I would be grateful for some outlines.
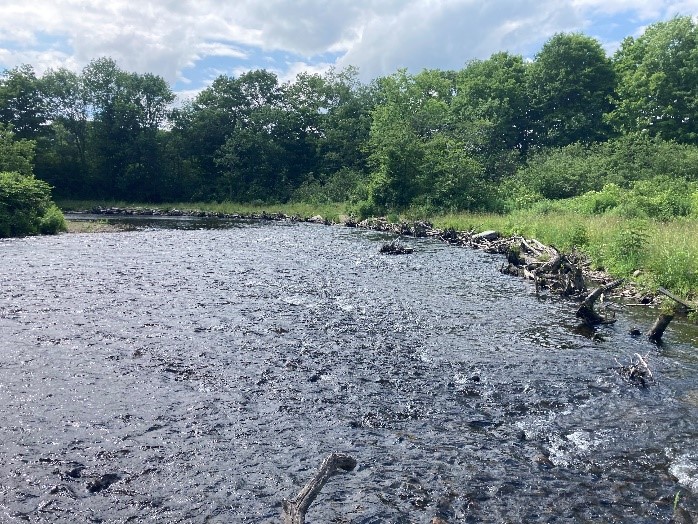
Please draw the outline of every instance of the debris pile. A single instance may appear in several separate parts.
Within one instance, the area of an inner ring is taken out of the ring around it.
[[[622,377],[631,383],[639,387],[645,388],[654,383],[654,377],[647,363],[647,355],[644,357],[637,353],[635,353],[635,359],[631,359],[630,364],[626,365],[622,365],[616,360],[618,366],[616,369],[621,376]]]
[[[398,255],[405,254],[409,254],[413,252],[413,247],[409,246],[402,243],[398,237],[392,241],[388,243],[383,244],[380,249],[380,253],[385,254]]]

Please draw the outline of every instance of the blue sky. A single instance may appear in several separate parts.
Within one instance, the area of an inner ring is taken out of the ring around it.
[[[220,74],[237,75],[248,70],[263,68],[276,72],[282,80],[291,80],[301,71],[323,72],[330,67],[357,66],[364,81],[394,72],[403,66],[416,73],[424,68],[459,69],[470,59],[483,59],[500,50],[533,57],[547,39],[557,32],[581,32],[597,38],[611,55],[625,36],[639,36],[647,25],[679,15],[698,16],[698,0],[269,0],[109,0],[0,0],[0,70],[31,63],[39,74],[49,68],[65,67],[78,71],[92,59],[107,55],[115,59],[124,70],[159,74],[164,77],[183,98],[195,94]]]

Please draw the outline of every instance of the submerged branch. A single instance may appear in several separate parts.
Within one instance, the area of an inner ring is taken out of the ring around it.
[[[320,467],[314,476],[299,493],[295,498],[283,501],[283,519],[284,524],[305,524],[305,516],[310,506],[322,489],[332,476],[343,471],[347,472],[353,470],[357,463],[355,459],[348,455],[340,453],[332,453],[324,459]]]

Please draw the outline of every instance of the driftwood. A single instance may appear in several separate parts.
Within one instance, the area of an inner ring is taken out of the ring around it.
[[[322,489],[332,476],[343,471],[350,471],[354,469],[357,463],[355,459],[348,455],[340,453],[332,453],[324,459],[315,475],[304,487],[295,498],[283,501],[283,524],[305,524],[305,516],[310,506]]]
[[[670,298],[682,306],[688,311],[695,311],[697,307],[683,300],[662,287],[659,287],[658,290],[660,293]]]
[[[576,312],[576,317],[581,318],[587,325],[591,326],[614,323],[616,319],[607,319],[601,316],[594,311],[594,304],[602,295],[619,286],[623,283],[623,279],[620,279],[600,287],[589,293]]]

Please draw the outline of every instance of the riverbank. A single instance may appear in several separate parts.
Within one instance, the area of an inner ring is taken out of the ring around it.
[[[426,224],[431,236],[477,233],[488,230],[495,230],[505,237],[535,238],[545,245],[552,246],[563,252],[575,252],[587,259],[586,272],[592,277],[625,278],[637,295],[655,292],[661,286],[686,299],[695,300],[698,292],[698,219],[684,219],[669,221],[632,220],[606,215],[588,216],[563,212],[547,213],[519,212],[504,215],[463,213],[429,217],[409,212],[402,215],[391,215],[386,219],[361,225],[408,236],[416,234],[408,225],[418,223]],[[64,211],[85,211],[102,215],[187,216],[302,221],[354,225],[358,223],[347,214],[346,205],[340,204],[317,206],[306,204],[289,204],[268,206],[230,203],[212,204],[208,203],[145,205],[72,201],[59,203]]]

